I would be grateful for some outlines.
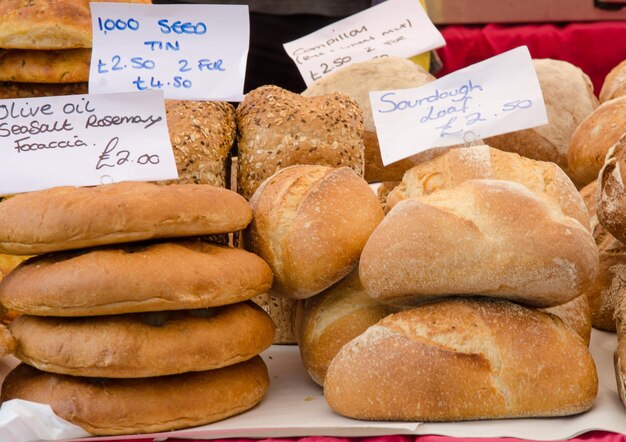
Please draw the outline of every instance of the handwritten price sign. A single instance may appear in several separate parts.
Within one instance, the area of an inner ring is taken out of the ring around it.
[[[248,8],[244,5],[154,5],[114,3],[92,3],[93,47],[89,86],[91,93],[138,91],[153,89],[163,90],[166,98],[240,101],[242,99],[249,40],[249,27]]]
[[[0,100],[0,195],[37,190],[60,185],[89,185],[129,180],[156,180],[177,178],[176,165],[167,130],[163,93],[158,90],[141,93],[82,95],[6,100]]]
[[[400,90],[370,92],[370,98],[383,164],[387,165],[433,147],[461,144],[473,138],[481,138],[543,125],[548,123],[543,97],[533,64],[527,47],[523,46],[458,71],[419,88]]]

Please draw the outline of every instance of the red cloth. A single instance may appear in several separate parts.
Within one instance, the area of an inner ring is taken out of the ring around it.
[[[519,46],[527,45],[533,58],[551,58],[567,61],[579,67],[591,77],[597,95],[607,73],[615,66],[626,59],[626,20],[616,22],[603,22],[551,24],[503,25],[490,24],[483,26],[450,26],[442,28],[441,31],[447,43],[446,47],[437,50],[444,64],[444,69],[439,75],[441,76]]]

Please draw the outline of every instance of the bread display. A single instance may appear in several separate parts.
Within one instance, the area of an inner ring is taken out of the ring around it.
[[[260,402],[269,386],[267,368],[259,356],[248,361],[215,370],[188,373],[156,378],[132,379],[95,379],[47,373],[22,364],[10,373],[5,380],[2,389],[2,400],[19,399],[49,404],[56,415],[83,428],[94,435],[111,435],[155,432],[208,424],[244,412]]]
[[[250,221],[252,213],[246,201],[234,192],[212,186],[188,184],[164,186],[141,182],[122,182],[91,188],[69,187],[57,187],[16,196],[0,203],[0,225],[6,226],[0,232],[0,253],[31,254],[159,238],[205,235],[238,231],[246,227]]]
[[[505,301],[466,299],[451,299],[429,304],[388,316],[343,347],[331,363],[325,379],[324,395],[334,412],[353,418],[371,420],[448,421],[543,416],[564,416],[586,411],[592,406],[598,390],[598,379],[594,363],[583,340],[550,315]]]
[[[603,103],[579,125],[572,135],[568,155],[568,172],[574,183],[581,187],[598,178],[598,174],[604,163],[608,151],[626,131],[626,97],[619,97]]]
[[[369,92],[400,89],[417,88],[435,80],[435,77],[413,62],[403,58],[391,56],[351,64],[335,71],[319,79],[306,89],[301,95],[308,97],[322,96],[333,93],[343,93],[353,98],[363,110],[364,129],[365,167],[364,178],[369,182],[374,182],[400,180],[404,172],[414,165],[432,158],[447,148],[441,148],[431,149],[387,166],[383,166],[370,103]]]
[[[243,235],[249,250],[266,260],[274,273],[273,291],[285,297],[299,299],[309,297],[319,293],[344,277],[356,266],[362,249],[370,234],[383,218],[383,213],[377,198],[366,182],[348,167],[336,169],[330,167],[301,165],[282,169],[262,184],[249,201],[253,211],[253,221]]]
[[[606,76],[599,94],[600,102],[604,102],[618,97],[626,95],[626,59],[612,69]]]
[[[238,156],[237,189],[246,199],[250,198],[262,182],[279,170],[292,165],[305,164],[335,167],[350,166],[359,176],[363,176],[364,159],[363,146],[363,116],[358,104],[351,98],[342,94],[332,94],[319,97],[303,97],[275,86],[262,86],[248,93],[238,107],[236,112],[238,132]]]
[[[594,111],[598,105],[590,78],[579,68],[565,61],[549,59],[535,59],[533,61],[542,92],[549,124],[491,137],[485,140],[487,144],[504,151],[515,152],[526,157],[538,160],[554,162],[564,170],[568,170],[568,151],[570,139],[574,131],[585,118]]]

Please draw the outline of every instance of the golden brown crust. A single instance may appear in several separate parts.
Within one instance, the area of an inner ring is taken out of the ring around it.
[[[0,357],[8,355],[13,353],[15,349],[16,343],[14,336],[4,324],[0,324]],[[0,274],[0,280],[2,279]]]
[[[246,227],[251,220],[252,212],[247,202],[234,192],[208,185],[185,184],[164,186],[142,182],[123,182],[93,187],[57,187],[16,196],[0,203],[0,253],[32,254],[159,238],[206,235],[238,231]]]
[[[568,327],[582,338],[585,343],[589,346],[591,336],[592,322],[589,302],[586,295],[583,294],[564,304],[544,309],[541,310],[556,316]]]
[[[152,0],[3,0],[0,4],[0,48],[17,49],[52,50],[76,48],[92,48],[92,28],[89,1],[106,1],[150,4]]]
[[[172,182],[185,183],[206,184],[226,188],[227,171],[229,154],[235,139],[235,111],[233,106],[226,102],[191,101],[181,100],[166,100],[165,105],[166,109],[168,129],[176,161],[179,178]]]
[[[598,252],[590,232],[577,221],[562,214],[556,205],[548,205],[520,184],[511,181],[491,180],[470,180],[449,189],[441,190],[417,199],[408,199],[397,203],[370,237],[361,255],[360,274],[361,280],[369,295],[380,301],[412,304],[451,294],[468,294],[500,297],[539,307],[559,305],[572,299],[595,277],[598,269]]]
[[[626,95],[626,59],[612,69],[605,78],[599,96],[600,102],[604,102],[618,97]]]
[[[583,340],[549,315],[504,301],[448,299],[388,316],[342,348],[329,367],[324,388],[325,397],[334,411],[353,418],[375,420],[444,421],[569,415],[583,412],[592,406],[598,390],[598,380],[594,363]]]
[[[376,196],[365,181],[347,167],[337,169],[321,166],[292,166],[280,171],[264,182],[250,201],[254,214],[253,221],[245,232],[246,243],[249,249],[267,261],[274,274],[273,290],[282,296],[299,299],[309,297],[327,288],[344,277],[355,267],[362,249],[370,234],[383,218],[383,213]]]
[[[357,103],[351,98],[342,94],[332,94],[319,97],[303,97],[275,86],[263,86],[248,93],[236,111],[238,134],[238,191],[248,200],[262,182],[280,169],[297,164],[315,164],[333,167],[349,166],[360,176],[363,175],[364,160],[363,145],[363,120],[362,113]]]
[[[91,54],[91,49],[69,49],[71,50],[49,51],[21,50],[12,50],[0,51],[0,81],[32,83],[69,83],[88,82]]]
[[[88,94],[88,82],[78,83],[68,83],[64,84],[48,83],[20,83],[2,82],[0,85],[0,99],[29,98],[33,97],[54,96],[67,95]]]
[[[243,302],[227,306],[201,310],[103,316],[83,318],[40,317],[23,315],[12,321],[10,329],[17,341],[15,354],[18,359],[43,371],[77,376],[117,378],[142,378],[216,369],[250,359],[271,345],[274,333],[274,326],[269,316],[253,303]]]
[[[198,241],[182,241],[153,244],[138,244],[45,255],[28,260],[3,279],[0,285],[0,300],[7,308],[26,314],[41,316],[84,316],[211,307],[243,301],[268,290],[272,282],[272,275],[269,266],[258,257],[241,249],[218,246]]]
[[[267,369],[261,358],[257,356],[248,361],[215,370],[187,373],[165,377],[136,379],[96,379],[46,373],[22,364],[12,371],[3,383],[1,400],[21,399],[50,405],[55,414],[83,428],[93,435],[110,435],[158,432],[208,424],[248,410],[261,401],[269,385]]]
[[[624,185],[624,177],[621,171],[626,170],[626,133],[610,148],[606,156],[605,162],[599,174],[598,181],[597,204],[597,215],[599,223],[611,234],[622,243],[626,242],[626,188]]]

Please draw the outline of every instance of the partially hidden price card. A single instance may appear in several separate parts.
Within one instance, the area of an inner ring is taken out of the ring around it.
[[[136,181],[147,180],[173,179],[178,177],[176,166],[166,123],[164,100],[162,91],[148,91],[140,93],[81,95],[5,100],[0,100],[0,195],[32,191],[62,185],[95,185],[130,180]]]
[[[479,138],[497,135],[547,124],[548,120],[541,89],[530,54],[525,45],[450,74],[440,79],[418,88],[401,90],[373,91],[369,94],[383,164],[387,165],[431,148],[466,143]]]
[[[387,56],[410,57],[445,45],[445,41],[441,34],[432,23],[418,0],[388,0],[375,6],[332,24],[297,40],[284,44],[285,49],[296,64],[307,86],[326,75],[344,66],[354,63]]]
[[[249,42],[249,17],[247,5],[155,5],[116,3],[90,3],[92,19],[93,43],[89,85],[90,94],[139,91],[154,89],[163,90],[167,99],[242,101]]]

